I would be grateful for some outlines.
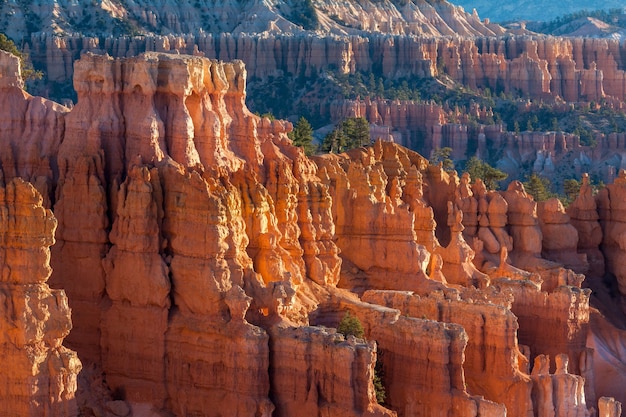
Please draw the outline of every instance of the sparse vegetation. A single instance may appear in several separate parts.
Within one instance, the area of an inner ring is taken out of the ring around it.
[[[357,147],[366,146],[371,144],[369,129],[369,122],[360,116],[359,118],[348,118],[341,123],[330,133],[323,140],[321,148],[323,152],[340,153]]]
[[[386,391],[383,382],[385,375],[383,366],[381,360],[378,360],[384,355],[383,351],[379,349],[377,353],[377,360],[374,371],[373,382],[377,403],[381,404],[385,404],[386,395]]]
[[[472,180],[480,178],[489,190],[497,190],[499,187],[499,182],[505,180],[509,175],[474,156],[468,160],[465,165],[465,172],[469,173]]]
[[[562,201],[566,206],[577,198],[581,185],[579,181],[575,179],[566,179],[563,184],[564,193],[564,197]]]
[[[293,131],[289,133],[290,140],[291,138],[294,145],[303,148],[306,155],[311,155],[316,152],[316,147],[313,143],[313,130],[310,124],[306,118],[300,117],[298,121],[295,125]]]
[[[572,13],[560,16],[548,22],[538,22],[530,27],[531,30],[543,33],[556,35],[561,34],[561,28],[569,26],[569,31],[574,31],[577,27],[572,26],[578,20],[586,18],[594,18],[611,25],[615,25],[622,28],[626,28],[626,16],[622,8],[615,8],[607,10],[582,10]]]
[[[448,172],[454,171],[455,167],[454,163],[451,158],[452,148],[448,147],[444,147],[433,150],[431,157],[428,161],[433,165],[437,165],[441,164],[443,169]]]
[[[25,82],[33,81],[41,79],[43,76],[43,72],[35,70],[29,57],[29,55],[19,50],[13,41],[4,34],[0,32],[0,49],[11,53],[16,56],[20,59],[21,69],[22,76]]]
[[[299,2],[294,2],[291,15],[289,17],[290,20],[299,25],[306,30],[314,30],[318,28],[319,22],[316,10],[313,5],[311,0],[304,0]]]
[[[355,316],[354,316],[348,311],[341,320],[337,328],[337,331],[347,337],[351,335],[356,337],[362,339],[364,335],[364,329],[359,319]]]
[[[364,329],[359,319],[351,314],[350,312],[347,312],[341,320],[337,328],[337,331],[347,337],[351,335],[360,339],[363,339],[364,335]],[[381,360],[377,360],[374,371],[373,381],[377,402],[383,405],[386,398],[386,393],[383,381],[384,377],[384,371]],[[380,357],[384,354],[380,350],[377,355]]]

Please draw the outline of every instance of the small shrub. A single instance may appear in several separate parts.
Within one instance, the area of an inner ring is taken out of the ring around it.
[[[347,312],[338,325],[337,331],[346,337],[352,335],[358,338],[363,338],[364,334],[364,330],[360,320],[349,312]],[[386,393],[383,381],[384,373],[381,362],[377,360],[374,370],[373,383],[376,395],[376,399],[379,404],[383,404],[386,397]],[[379,351],[379,356],[382,356],[382,351]]]
[[[374,371],[373,382],[376,398],[378,404],[384,404],[386,397],[386,392],[383,381],[385,374],[381,360],[377,360]],[[380,359],[383,355],[383,351],[379,349],[378,354],[378,359]]]
[[[13,41],[4,34],[0,32],[0,49],[9,52],[13,54],[19,58],[21,63],[21,74],[25,82],[26,81],[34,81],[42,79],[43,73],[34,69],[32,62],[27,54],[19,50]]]
[[[362,325],[360,321],[357,317],[351,315],[350,312],[347,312],[340,322],[338,326],[337,331],[342,334],[346,337],[352,335],[358,338],[363,338],[364,334],[364,330]]]

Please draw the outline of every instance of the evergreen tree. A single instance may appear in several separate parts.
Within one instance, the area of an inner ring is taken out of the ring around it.
[[[559,124],[558,125],[558,120],[555,116],[551,121],[551,130],[554,131],[560,131]]]
[[[429,161],[432,165],[439,165],[440,162],[444,170],[448,172],[453,171],[455,167],[454,163],[450,157],[452,152],[452,148],[448,147],[444,147],[433,150],[431,157]]]
[[[346,151],[346,138],[341,128],[337,128],[328,134],[324,139],[322,145],[322,151],[330,153],[340,153]]]
[[[301,0],[298,5],[298,7],[294,7],[291,14],[290,19],[295,23],[301,26],[306,30],[314,30],[318,28],[319,24],[319,20],[316,9],[311,0]]]
[[[376,79],[373,73],[371,73],[369,74],[368,85],[368,91],[370,95],[374,95],[375,93],[377,84],[376,83]]]
[[[575,200],[579,193],[581,185],[576,179],[568,179],[564,181],[563,186],[564,191],[567,198],[568,202]]]
[[[362,325],[360,321],[356,316],[352,316],[348,311],[340,322],[337,328],[337,331],[342,334],[346,337],[352,335],[358,338],[363,338],[364,334],[364,330]]]
[[[385,96],[385,89],[382,78],[379,78],[377,83],[376,92],[376,96],[380,98],[384,98]]]
[[[5,50],[3,51],[9,52],[16,56],[21,58],[22,54],[12,40],[8,38],[5,34],[1,33],[0,34],[0,50]]]
[[[21,69],[21,74],[24,80],[25,81],[38,80],[43,77],[43,72],[35,70],[29,58],[28,54],[24,53],[18,49],[14,42],[10,39],[4,34],[0,32],[0,49],[10,53],[16,56],[20,59]]]
[[[346,148],[351,149],[358,146],[355,142],[355,128],[356,130],[355,122],[355,118],[348,118],[343,121],[338,127],[342,132],[346,139]]]
[[[306,155],[311,155],[315,152],[316,148],[313,142],[313,130],[310,124],[306,118],[300,117],[293,130],[288,136],[292,139],[294,145],[301,147],[304,149]]]
[[[479,159],[475,156],[474,156],[468,160],[465,167],[465,171],[469,173],[472,180],[480,178],[489,190],[496,190],[499,186],[499,182],[507,178],[508,174],[492,166],[486,162]]]
[[[347,150],[371,144],[369,129],[369,124],[365,118],[348,118],[342,122],[339,126],[324,138],[322,145],[322,152],[340,153]]]
[[[348,143],[351,148],[353,148],[370,145],[370,137],[369,124],[367,120],[362,117],[357,118],[352,118],[347,120],[351,121],[349,133],[347,130],[346,134],[348,138]]]
[[[533,196],[534,200],[538,202],[547,200],[555,195],[550,191],[551,182],[547,178],[543,178],[538,175],[534,173],[529,176],[529,180],[523,183],[526,193]]]

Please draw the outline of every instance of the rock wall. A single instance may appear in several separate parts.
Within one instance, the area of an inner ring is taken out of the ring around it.
[[[0,114],[8,134],[0,136],[4,151],[0,155],[7,180],[24,185],[19,176],[31,181],[48,196],[33,206],[48,205],[58,219],[57,242],[52,250],[53,286],[66,289],[76,325],[66,341],[86,363],[102,367],[107,386],[136,411],[151,408],[179,415],[281,415],[430,416],[438,413],[471,416],[538,415],[547,411],[547,380],[567,380],[552,394],[554,409],[591,414],[597,398],[607,395],[606,386],[592,382],[601,379],[606,368],[595,369],[585,341],[589,331],[589,291],[579,289],[583,277],[541,256],[564,249],[573,255],[577,246],[573,241],[560,248],[551,236],[543,238],[541,225],[575,233],[561,207],[539,209],[518,182],[504,192],[487,192],[482,183],[447,173],[413,151],[384,141],[345,154],[308,157],[287,138],[291,123],[254,116],[245,107],[246,70],[242,62],[222,63],[199,57],[148,53],[123,59],[87,54],[74,67],[78,104],[70,110],[22,92],[16,59],[0,54],[2,99],[9,103]],[[348,310],[364,324],[366,341],[346,338],[320,326],[335,327]],[[601,222],[618,221],[619,207],[609,202],[621,180],[598,198]],[[49,276],[44,249],[40,261],[10,266],[3,277],[34,267],[31,276]],[[373,381],[376,361],[384,368],[385,405],[376,404]],[[555,374],[538,366],[534,377],[528,364],[543,354],[559,358]],[[53,128],[32,133],[20,121],[32,119],[36,127],[35,109]],[[604,236],[603,245],[613,248],[607,266],[615,269],[621,252]],[[618,404],[601,398],[602,417],[615,415]],[[548,324],[538,327],[538,311]],[[49,238],[33,246],[48,247]]]
[[[450,294],[446,297],[424,297],[408,292],[379,291],[371,290],[364,293],[363,300],[371,303],[399,309],[401,313],[413,317],[420,317],[435,321],[461,325],[467,333],[468,343],[465,352],[465,377],[468,391],[474,394],[481,395],[494,402],[504,404],[508,413],[516,415],[526,415],[530,403],[531,385],[528,377],[523,374],[528,370],[523,367],[527,360],[520,351],[517,344],[517,320],[507,304],[499,305],[491,302],[498,298],[486,302],[463,300],[458,293]]]
[[[606,269],[616,277],[620,292],[626,295],[626,267],[623,251],[626,243],[624,240],[624,227],[626,226],[624,213],[626,208],[622,196],[626,189],[626,171],[621,170],[618,178],[599,193],[596,198],[600,222],[603,232],[603,239],[601,245],[602,250],[605,255]]]
[[[391,78],[429,77],[442,75],[472,89],[489,89],[496,94],[509,93],[551,103],[564,109],[572,102],[603,102],[620,109],[626,96],[625,68],[622,59],[624,48],[617,40],[549,37],[545,36],[493,36],[469,38],[419,37],[396,34],[382,34],[376,31],[316,34],[293,29],[292,33],[280,31],[270,36],[265,33],[190,33],[183,35],[124,37],[51,36],[44,33],[33,34],[25,45],[37,67],[44,69],[53,86],[49,93],[56,96],[55,84],[69,81],[73,75],[73,63],[85,52],[106,53],[115,57],[133,56],[148,51],[194,54],[227,61],[240,58],[247,66],[251,81],[264,92],[264,82],[280,77],[308,77],[311,82],[326,70],[347,73],[363,72]],[[520,177],[525,164],[532,163],[533,171],[549,177],[568,166],[568,175],[594,172],[606,182],[612,181],[617,171],[626,166],[622,159],[625,143],[623,134],[599,134],[594,138],[601,146],[595,147],[581,146],[579,135],[557,132],[508,132],[501,124],[468,128],[462,123],[451,123],[459,115],[447,114],[433,103],[413,103],[409,101],[361,100],[321,100],[312,94],[302,99],[308,109],[317,115],[337,121],[355,115],[364,116],[379,128],[373,128],[373,138],[393,137],[396,142],[429,156],[433,149],[452,146],[454,159],[463,160],[475,155],[497,161],[497,167],[513,177]],[[255,103],[264,101],[264,97],[255,97]]]
[[[291,328],[275,327],[271,330],[273,343],[272,348],[274,358],[270,367],[275,382],[272,387],[271,397],[276,404],[275,416],[310,415],[317,415],[320,411],[329,415],[364,416],[395,416],[395,413],[380,406],[372,404],[376,399],[373,385],[369,382],[373,379],[376,357],[376,346],[374,342],[364,343],[352,337],[345,340],[342,335],[317,327],[307,327]]]
[[[399,310],[343,297],[337,293],[328,303],[322,304],[311,316],[312,320],[318,324],[336,327],[344,313],[348,312],[359,318],[363,325],[366,337],[377,340],[379,357],[386,394],[386,403],[401,416],[420,415],[425,416],[440,413],[467,416],[503,416],[507,413],[504,405],[489,401],[479,396],[471,396],[468,392],[463,368],[464,357],[468,336],[461,326],[417,318]]]
[[[82,366],[75,352],[61,344],[72,328],[71,311],[64,291],[50,288],[46,282],[50,274],[50,247],[54,242],[54,234],[57,223],[51,211],[42,206],[43,199],[32,185],[16,177],[0,187],[0,264],[2,268],[0,287],[1,312],[0,317],[0,351],[5,361],[0,377],[0,416],[78,416],[78,410],[76,398],[77,378]]]
[[[626,94],[626,75],[622,59],[625,47],[616,40],[584,38],[563,38],[544,36],[514,36],[500,37],[491,35],[473,38],[416,37],[375,33],[348,34],[321,36],[308,33],[264,35],[260,34],[240,34],[228,32],[220,34],[198,34],[134,37],[55,37],[44,34],[33,34],[27,43],[34,63],[45,69],[50,80],[61,81],[72,78],[72,62],[85,51],[106,52],[115,57],[132,56],[147,51],[201,54],[222,60],[242,59],[249,68],[251,77],[264,79],[269,75],[288,74],[309,76],[324,69],[332,69],[347,73],[358,71],[375,73],[386,77],[433,76],[442,71],[455,81],[472,88],[488,88],[495,92],[517,92],[533,98],[560,97],[567,102],[598,101],[606,97],[613,97],[623,101]]]

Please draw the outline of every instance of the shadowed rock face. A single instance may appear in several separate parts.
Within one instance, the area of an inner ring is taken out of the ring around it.
[[[35,191],[20,178],[31,181],[46,197],[26,206],[50,218],[49,207],[58,220],[57,241],[52,250],[52,286],[66,289],[75,327],[65,341],[85,362],[102,368],[108,387],[137,410],[151,407],[178,415],[261,415],[431,416],[436,414],[461,416],[550,415],[550,405],[564,414],[586,415],[604,393],[584,339],[589,333],[589,291],[580,288],[583,277],[541,257],[545,253],[575,253],[577,243],[542,235],[542,227],[577,235],[560,205],[537,206],[518,183],[504,193],[486,192],[478,183],[446,173],[416,153],[395,144],[382,142],[344,154],[308,157],[287,138],[291,123],[254,116],[245,107],[246,70],[241,62],[223,63],[199,57],[149,53],[126,59],[87,54],[74,66],[78,104],[71,110],[22,92],[15,59],[0,53],[1,100],[0,127],[10,133],[0,136],[2,169],[8,186]],[[47,247],[53,242],[47,225],[45,238],[29,230],[40,223],[19,219],[14,239],[7,239],[4,279],[16,286],[23,275],[37,285],[49,276]],[[347,311],[361,319],[368,342],[344,337],[333,330]],[[387,396],[384,406],[377,404],[372,380],[377,359]],[[601,222],[620,220],[604,200],[598,202]],[[69,310],[61,308],[66,326],[52,337],[55,351],[69,329]],[[607,399],[601,401],[602,417],[615,415],[616,404]],[[581,213],[596,209],[581,199],[576,220],[594,219]],[[26,120],[42,120],[51,128],[33,133]],[[578,239],[581,248],[598,250],[599,239]],[[66,367],[71,377],[79,369],[75,357]],[[63,405],[71,408],[70,388],[64,389]],[[615,248],[609,268],[619,264],[620,252]],[[532,376],[529,363],[539,360],[540,365]],[[558,358],[552,370],[546,355]],[[27,248],[31,262],[21,262]],[[6,325],[1,335],[14,334]],[[16,211],[8,202],[5,213]]]
[[[324,69],[332,69],[347,73],[358,71],[376,73],[385,77],[436,76],[442,71],[453,80],[471,88],[489,88],[493,91],[515,92],[533,98],[559,97],[568,102],[587,101],[598,101],[606,97],[613,97],[623,101],[626,94],[624,65],[621,58],[624,54],[624,47],[618,40],[585,38],[562,38],[537,35],[498,37],[488,34],[477,34],[473,37],[420,37],[383,35],[374,32],[337,36],[323,36],[304,33],[243,35],[229,32],[217,34],[198,34],[155,36],[128,38],[53,37],[45,34],[33,35],[29,43],[29,51],[35,63],[44,67],[50,80],[61,81],[72,78],[72,63],[84,51],[105,52],[117,57],[130,56],[149,51],[197,54],[224,60],[241,59],[249,67],[250,75],[262,79],[281,73],[310,75]]]

